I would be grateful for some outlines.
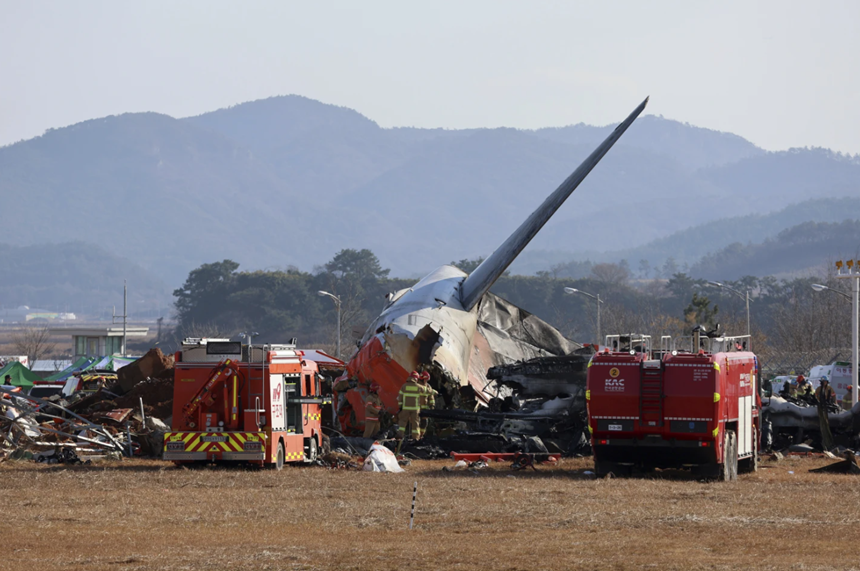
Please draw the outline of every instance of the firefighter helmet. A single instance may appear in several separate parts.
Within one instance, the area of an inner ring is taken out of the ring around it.
[[[419,373],[416,371],[412,371],[411,375],[410,373],[410,378],[413,379],[419,379],[420,377]]]
[[[420,376],[421,380],[428,381],[430,380],[430,373],[426,371],[423,371]]]
[[[376,393],[379,391],[380,387],[378,384],[374,383],[372,383],[369,388],[369,389],[371,393]]]

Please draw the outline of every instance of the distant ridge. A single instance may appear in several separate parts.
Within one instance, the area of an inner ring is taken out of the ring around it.
[[[611,128],[580,125],[535,130],[495,129],[450,130],[399,128],[386,130],[356,111],[293,95],[254,101],[184,119],[153,113],[134,113],[101,118],[46,132],[43,136],[0,148],[0,188],[6,209],[15,215],[6,218],[5,238],[16,246],[77,240],[92,242],[137,262],[171,286],[179,285],[197,265],[230,257],[248,269],[294,265],[309,271],[343,248],[371,248],[393,275],[414,275],[451,260],[487,255],[591,149],[592,140]],[[631,250],[689,228],[719,219],[771,213],[813,197],[834,198],[854,196],[860,185],[860,163],[812,148],[769,154],[737,136],[651,116],[639,120],[526,250],[523,260],[537,251],[602,252]],[[664,246],[677,249],[679,259],[688,243]]]

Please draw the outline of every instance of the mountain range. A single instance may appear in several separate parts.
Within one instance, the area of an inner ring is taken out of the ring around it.
[[[15,246],[82,241],[136,262],[163,283],[176,286],[199,264],[229,258],[246,269],[296,266],[308,271],[344,248],[371,248],[393,275],[414,276],[452,260],[488,255],[579,163],[614,126],[596,127],[582,124],[533,130],[384,128],[356,111],[293,95],[268,98],[179,120],[156,112],[104,117],[49,131],[39,137],[0,148],[0,187],[6,212],[3,242]],[[512,269],[528,273],[568,259],[649,259],[654,266],[671,256],[694,266],[699,258],[738,242],[762,241],[795,224],[858,218],[860,160],[821,149],[797,149],[768,153],[739,136],[646,115],[637,121],[523,254]],[[811,198],[829,205],[816,215],[809,206]],[[771,214],[786,222],[768,226]],[[618,109],[619,120],[630,110]]]

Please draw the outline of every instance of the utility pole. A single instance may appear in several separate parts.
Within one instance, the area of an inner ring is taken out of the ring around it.
[[[337,342],[336,357],[340,360],[341,348],[341,299],[337,296],[328,292],[320,290],[318,291],[318,295],[332,299],[336,306],[337,316]]]
[[[749,295],[750,289],[747,287],[744,295],[737,290],[723,283],[714,281],[709,281],[708,284],[721,288],[724,288],[738,295],[741,299],[745,299],[746,307],[746,314],[747,330],[748,344],[751,350],[751,340],[750,317],[750,311],[749,307],[750,301]]]
[[[858,344],[860,344],[858,329],[860,326],[860,261],[848,260],[843,271],[843,261],[836,262],[837,272],[836,279],[852,279],[852,284],[852,391],[853,403],[856,403],[858,398]]]
[[[123,330],[121,348],[121,356],[125,357],[127,352],[127,320],[128,316],[127,307],[127,280],[124,280],[124,291],[123,314],[120,316],[115,315],[115,307],[114,307],[112,319],[112,323],[115,324],[118,317],[122,318]]]
[[[597,320],[596,324],[597,336],[597,345],[599,346],[602,344],[600,315],[601,309],[601,304],[604,301],[600,299],[599,293],[596,295],[591,294],[575,288],[565,287],[564,291],[569,294],[578,293],[596,300],[597,304]]]

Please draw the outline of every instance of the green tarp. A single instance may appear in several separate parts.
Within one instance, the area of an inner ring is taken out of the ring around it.
[[[7,384],[6,377],[8,374],[11,378],[10,384],[22,387],[32,387],[35,381],[42,379],[16,360],[8,364],[0,370],[0,383]]]

